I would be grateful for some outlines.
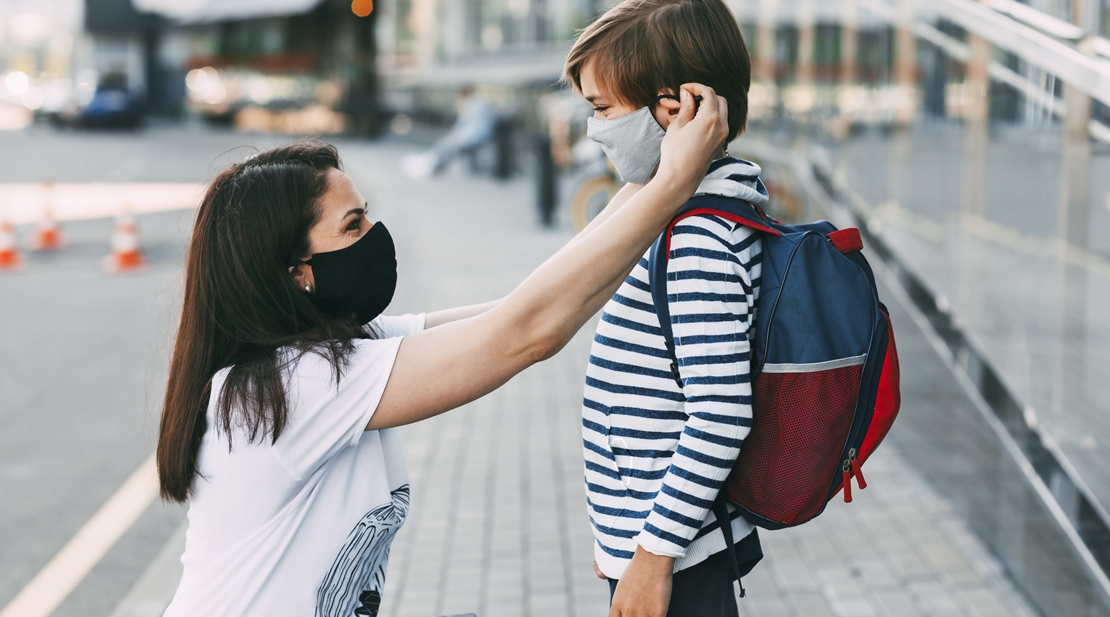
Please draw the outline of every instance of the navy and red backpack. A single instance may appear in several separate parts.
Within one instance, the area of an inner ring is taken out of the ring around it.
[[[713,195],[698,195],[687,202],[653,247],[649,257],[651,292],[672,363],[672,372],[681,386],[668,308],[666,267],[673,227],[684,218],[708,213],[762,232],[762,275],[754,326],[750,329],[753,424],[721,492],[754,525],[772,530],[799,525],[815,518],[841,489],[846,503],[852,500],[851,479],[866,488],[861,467],[886,435],[900,410],[899,367],[893,332],[886,307],[879,301],[873,273],[862,253],[863,241],[857,228],[838,229],[826,221],[794,226],[781,224],[744,200]],[[730,524],[724,526],[727,543],[732,545]],[[718,520],[724,515],[723,501],[717,500]]]

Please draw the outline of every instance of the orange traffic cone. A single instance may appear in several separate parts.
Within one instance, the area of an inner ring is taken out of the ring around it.
[[[139,243],[137,226],[133,216],[128,213],[123,213],[117,219],[111,240],[111,252],[103,261],[104,268],[107,273],[116,273],[139,270],[145,266],[146,262]]]
[[[34,229],[30,243],[31,250],[37,252],[47,252],[58,251],[62,249],[64,245],[60,228],[56,222],[51,218],[47,217],[38,224]]]
[[[0,221],[0,272],[12,272],[21,269],[23,261],[18,249],[15,239],[15,235],[12,226],[6,221]]]
[[[52,213],[53,182],[49,177],[42,180],[43,210],[43,217],[33,231],[30,243],[30,250],[38,252],[58,251],[65,247],[60,227],[54,219]]]

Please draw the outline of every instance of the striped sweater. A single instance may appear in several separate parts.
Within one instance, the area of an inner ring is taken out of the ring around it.
[[[608,578],[619,579],[638,545],[655,554],[676,557],[675,572],[695,565],[726,546],[722,534],[710,508],[751,426],[751,389],[748,333],[759,292],[762,244],[758,233],[710,214],[688,217],[674,227],[667,269],[669,309],[683,387],[675,382],[649,288],[646,254],[605,307],[594,338],[586,376],[583,409],[583,438],[587,502],[595,539],[595,560]],[[763,207],[768,202],[757,165],[734,158],[715,160],[697,192],[737,197]],[[754,529],[732,509],[735,541],[745,538]]]

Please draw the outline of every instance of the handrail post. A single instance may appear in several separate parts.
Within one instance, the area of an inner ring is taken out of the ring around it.
[[[982,215],[985,211],[986,191],[987,159],[989,142],[989,77],[988,68],[991,58],[992,47],[989,41],[970,31],[968,37],[969,56],[966,63],[966,84],[964,106],[966,139],[965,137],[963,192],[964,212],[974,215]]]

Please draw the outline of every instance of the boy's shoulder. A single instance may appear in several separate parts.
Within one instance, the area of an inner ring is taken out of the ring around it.
[[[752,228],[727,219],[710,211],[694,213],[684,218],[674,225],[671,234],[671,248],[688,247],[708,247],[717,248],[723,246],[732,251],[742,250],[744,241],[757,232]]]

